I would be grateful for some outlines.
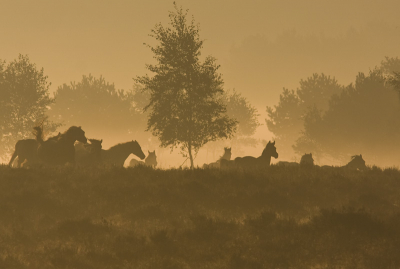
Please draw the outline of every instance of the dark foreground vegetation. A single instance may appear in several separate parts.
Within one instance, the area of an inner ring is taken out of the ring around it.
[[[374,169],[364,172],[317,168],[306,170],[297,167],[289,168],[271,167],[267,170],[245,172],[240,170],[223,171],[217,170],[155,170],[141,166],[127,169],[114,167],[75,168],[71,167],[24,169],[12,169],[4,166],[0,168],[0,268],[356,268],[400,268],[400,172],[395,169]]]

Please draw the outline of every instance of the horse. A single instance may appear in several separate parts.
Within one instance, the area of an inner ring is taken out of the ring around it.
[[[157,166],[157,162],[156,157],[155,150],[152,152],[148,151],[148,156],[146,157],[144,163],[143,161],[139,161],[135,159],[132,159],[129,164],[129,167],[134,167],[138,165],[142,165],[149,166],[154,168]]]
[[[40,161],[46,164],[55,165],[62,165],[68,163],[75,164],[75,150],[74,143],[77,141],[87,144],[87,138],[85,137],[85,133],[80,126],[71,126],[68,130],[61,134],[58,138],[52,137],[45,141],[43,139],[43,132],[42,127],[34,127],[36,138],[36,140],[38,143],[37,153]]]
[[[333,166],[325,165],[321,166],[321,168],[326,169],[331,169],[340,168],[344,169],[360,171],[364,171],[368,169],[366,165],[365,166],[365,162],[363,159],[361,154],[359,155],[357,155],[351,156],[351,161],[345,165],[343,166]]]
[[[76,161],[78,164],[85,165],[92,165],[101,163],[102,157],[101,159],[102,141],[104,140],[88,139],[90,143],[91,144],[86,144],[79,142],[75,143],[74,148],[75,146],[75,155]]]
[[[231,148],[224,147],[224,154],[215,162],[209,164],[205,164],[204,163],[203,168],[220,168],[221,162],[221,160],[228,160],[228,162],[231,158]]]
[[[356,170],[363,171],[367,169],[367,168],[361,154],[359,155],[355,155],[351,157],[351,161],[349,163],[341,167],[346,168],[352,170]]]
[[[303,168],[308,167],[313,167],[314,165],[314,160],[312,157],[312,153],[308,154],[305,154],[301,157],[300,162],[300,163],[295,162],[281,161],[275,164],[278,166],[283,167],[299,167],[299,166]]]
[[[134,154],[142,160],[146,157],[142,150],[139,144],[136,140],[134,142],[133,140],[128,142],[115,145],[107,150],[102,149],[101,154],[102,162],[106,164],[110,164],[114,165],[123,166],[125,161],[130,154]]]
[[[235,158],[233,164],[229,161],[222,161],[221,163],[221,167],[229,167],[233,166],[237,167],[246,168],[261,167],[270,166],[271,158],[271,157],[278,158],[278,154],[276,150],[275,143],[274,141],[273,143],[269,141],[263,151],[260,157],[256,158],[251,156],[239,157]]]
[[[314,165],[314,160],[312,156],[312,153],[308,153],[310,154],[305,154],[301,157],[300,164],[301,167],[307,167],[307,168],[315,166]]]
[[[39,158],[37,154],[38,142],[34,139],[23,139],[17,141],[15,146],[15,150],[12,156],[8,165],[12,168],[13,165],[18,168],[23,166],[26,164],[32,164],[37,163],[39,162]],[[60,137],[61,133],[59,132],[57,136],[48,139],[52,139],[56,140]]]

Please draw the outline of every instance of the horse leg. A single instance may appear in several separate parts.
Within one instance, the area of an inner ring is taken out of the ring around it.
[[[15,150],[8,165],[11,167],[12,167],[12,165],[15,159],[18,155],[17,150]],[[18,162],[18,166],[19,168],[19,164]]]

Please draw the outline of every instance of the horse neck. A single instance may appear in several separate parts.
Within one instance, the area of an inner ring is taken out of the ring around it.
[[[270,165],[271,161],[271,157],[273,156],[269,155],[264,155],[266,154],[262,155],[257,159],[260,159],[264,162],[268,164],[266,165]]]
[[[126,147],[126,144],[121,144],[116,146],[115,146],[107,150],[105,150],[110,158],[115,160],[117,159],[120,161],[125,161],[132,152],[129,147]]]

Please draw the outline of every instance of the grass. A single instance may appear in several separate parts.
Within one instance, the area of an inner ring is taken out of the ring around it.
[[[309,169],[272,167],[253,171],[233,170],[156,170],[146,167],[125,168],[111,167],[58,167],[27,169],[11,169],[5,166],[0,166],[0,268],[314,268],[400,268],[400,172],[396,169],[382,169],[375,167],[366,172],[319,168]]]

